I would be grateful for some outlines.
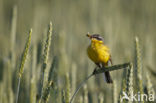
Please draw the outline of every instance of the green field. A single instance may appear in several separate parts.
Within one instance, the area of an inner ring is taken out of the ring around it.
[[[123,103],[156,103],[156,68],[156,49],[155,45],[156,41],[156,0],[0,0],[0,103],[69,103],[72,96],[79,85],[85,78],[91,74],[96,66],[87,56],[86,50],[90,42],[86,35],[89,31],[90,34],[99,34],[104,37],[104,42],[110,49],[114,65],[123,64],[128,62],[132,62],[130,66],[124,69],[121,69],[110,72],[113,80],[113,84],[108,84],[104,82],[102,73],[94,76],[87,81],[85,83],[74,98],[73,103],[121,103],[121,98],[124,90],[130,96],[134,90],[134,94],[147,94],[148,98],[153,93],[155,101],[145,101],[145,97],[143,101],[128,101],[124,100]]]

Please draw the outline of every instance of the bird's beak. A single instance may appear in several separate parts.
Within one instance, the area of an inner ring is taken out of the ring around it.
[[[91,39],[91,35],[88,33],[85,35]]]

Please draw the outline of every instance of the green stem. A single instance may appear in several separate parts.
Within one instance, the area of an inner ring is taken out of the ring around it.
[[[89,79],[90,78],[94,75],[106,72],[107,71],[111,71],[120,69],[128,67],[130,64],[131,63],[123,63],[125,64],[121,64],[108,67],[98,69],[98,70],[95,69],[92,74],[91,74],[83,81],[82,81],[74,93],[72,97],[73,98],[71,98],[69,103],[72,103],[73,100],[76,95],[80,89]]]
[[[69,103],[72,103],[73,100],[76,95],[80,89],[86,82],[87,81],[89,81],[87,80],[93,76],[93,74],[92,74],[90,75],[83,81],[82,81],[74,93]]]
[[[115,65],[107,67],[101,68],[97,70],[96,69],[93,73],[93,75],[103,73],[104,72],[116,70],[128,67],[130,64],[131,63],[125,63],[123,64]]]
[[[20,86],[21,78],[19,78],[18,81],[17,93],[16,98],[16,103],[18,103],[19,92]]]

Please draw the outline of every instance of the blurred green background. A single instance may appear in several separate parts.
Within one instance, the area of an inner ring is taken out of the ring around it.
[[[28,32],[31,27],[33,31],[32,36],[32,42],[27,61],[22,80],[20,95],[19,99],[20,103],[30,103],[30,94],[31,75],[35,74],[35,78],[39,78],[40,65],[41,63],[40,58],[42,58],[42,50],[46,35],[47,31],[47,26],[51,20],[53,24],[53,30],[52,41],[50,50],[49,63],[55,55],[58,59],[57,74],[56,73],[57,83],[58,95],[61,95],[60,91],[64,88],[65,80],[64,78],[66,73],[68,73],[71,80],[71,95],[79,83],[88,75],[93,71],[95,65],[92,61],[87,58],[86,49],[89,44],[89,41],[85,34],[89,32],[92,34],[96,33],[101,34],[104,38],[105,43],[110,49],[112,55],[113,63],[118,64],[134,60],[134,42],[135,36],[138,36],[140,41],[140,49],[141,47],[143,73],[148,71],[151,73],[150,76],[154,88],[156,85],[155,78],[153,74],[156,72],[156,63],[156,50],[155,46],[156,34],[156,0],[0,0],[0,85],[1,91],[0,93],[1,103],[12,103],[8,101],[14,101],[17,85],[17,76],[16,74],[19,68],[21,57],[24,47],[28,33]],[[98,76],[89,80],[87,85],[88,93],[89,103],[98,103],[98,97],[101,92],[104,96],[105,103],[109,103],[112,102],[112,86],[105,84],[103,80],[102,76]],[[119,94],[121,85],[122,75],[123,70],[119,70],[111,73],[113,80],[117,82],[117,86],[119,89],[117,91]],[[35,46],[36,48],[36,59],[37,59],[34,72],[31,72],[31,64],[33,56],[32,55]],[[74,101],[79,101],[79,96],[83,95],[83,88]],[[58,96],[54,103],[61,103],[60,97]],[[14,55],[14,62],[12,65],[12,52]],[[143,84],[147,83],[143,74]],[[8,97],[13,99],[11,100],[7,100],[7,96]],[[15,32],[15,36],[11,35]],[[11,92],[12,92],[11,97],[9,97]],[[15,12],[13,14],[13,7]],[[75,78],[73,83],[73,78]]]

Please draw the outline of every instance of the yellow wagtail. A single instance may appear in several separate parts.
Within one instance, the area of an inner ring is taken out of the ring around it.
[[[91,44],[88,46],[87,51],[88,57],[100,68],[104,68],[102,67],[108,66],[108,62],[110,61],[112,65],[112,63],[111,56],[109,50],[109,48],[105,45],[104,44],[104,39],[98,34],[96,34],[90,35],[88,32],[87,37],[89,37],[91,41]],[[112,80],[109,72],[105,72],[104,75],[104,79],[107,83],[111,83],[113,82]]]

